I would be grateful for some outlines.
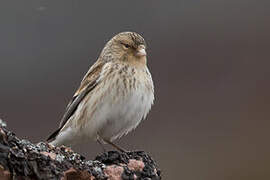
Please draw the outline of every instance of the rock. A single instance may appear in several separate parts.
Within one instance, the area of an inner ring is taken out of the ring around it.
[[[34,144],[27,140],[21,139],[15,136],[15,134],[7,129],[5,121],[0,120],[0,179],[6,180],[13,179],[33,179],[42,180],[48,179],[57,180],[55,179],[64,180],[76,179],[79,180],[103,180],[107,179],[112,180],[150,179],[157,180],[161,179],[160,171],[151,157],[146,153],[142,151],[129,152],[125,153],[116,151],[109,151],[97,156],[94,160],[87,160],[81,155],[64,146],[58,147],[53,147],[45,142],[41,142],[37,144]]]

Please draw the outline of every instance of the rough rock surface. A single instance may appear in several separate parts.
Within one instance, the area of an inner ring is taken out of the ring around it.
[[[0,180],[18,179],[23,180],[44,179],[48,180],[52,179],[69,180],[75,179],[78,180],[101,180],[105,179],[114,180],[127,180],[138,179],[151,180],[149,179],[157,180],[161,179],[160,172],[152,158],[145,152],[141,151],[122,153],[115,151],[109,151],[97,156],[94,160],[85,160],[85,158],[79,154],[66,147],[53,147],[43,142],[37,144],[33,144],[27,140],[22,140],[15,136],[15,134],[6,129],[6,125],[0,119]]]

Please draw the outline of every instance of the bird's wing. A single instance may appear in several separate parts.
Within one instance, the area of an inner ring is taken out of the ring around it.
[[[105,63],[101,61],[97,61],[89,70],[84,77],[78,89],[75,93],[72,99],[68,105],[61,121],[60,124],[59,128],[47,138],[47,141],[53,140],[58,134],[67,122],[72,115],[73,115],[81,101],[83,100],[85,96],[97,86],[99,77],[100,77],[100,73],[104,64]]]

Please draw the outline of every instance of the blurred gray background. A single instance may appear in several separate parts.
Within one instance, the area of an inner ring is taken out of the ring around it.
[[[57,126],[68,102],[91,64],[96,60],[105,43],[115,34],[122,31],[136,31],[144,36],[148,44],[148,63],[155,83],[156,101],[147,119],[134,131],[117,142],[128,150],[144,150],[150,153],[162,169],[163,179],[208,180],[239,180],[270,179],[270,146],[269,142],[270,132],[270,93],[270,1],[264,0],[186,0],[164,1],[151,0],[143,1],[114,1],[36,0],[18,1],[1,1],[0,6],[0,116],[17,135],[35,142],[45,139]],[[98,143],[91,142],[87,144],[73,148],[90,159],[102,151]]]

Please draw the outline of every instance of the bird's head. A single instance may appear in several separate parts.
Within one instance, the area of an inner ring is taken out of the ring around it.
[[[131,61],[138,62],[142,61],[146,62],[146,45],[145,41],[142,36],[141,37],[138,33],[132,32],[123,32],[114,36],[106,45],[103,50],[101,54],[104,58],[106,57],[110,57],[114,59],[115,60],[125,61],[127,62]]]

